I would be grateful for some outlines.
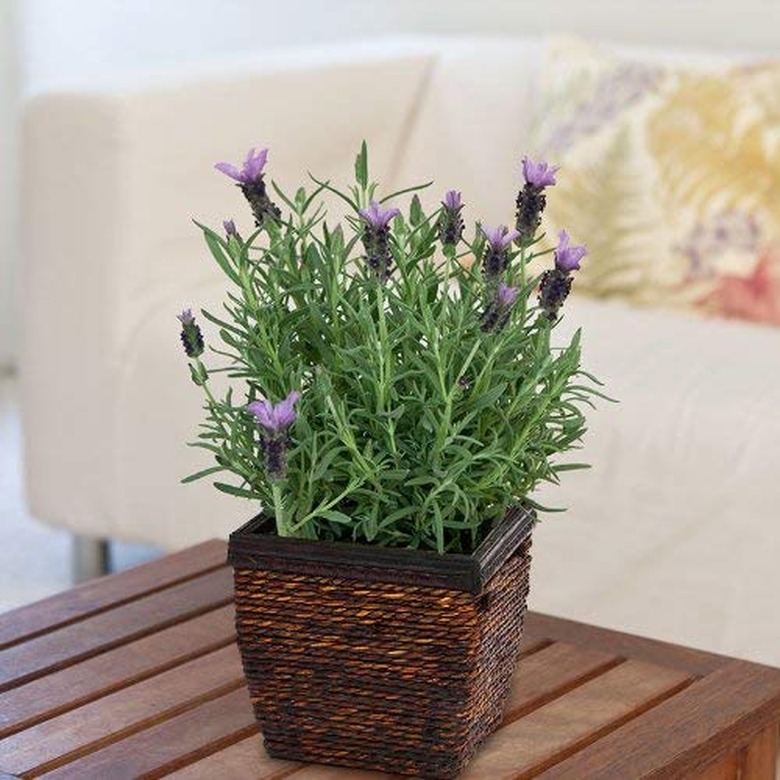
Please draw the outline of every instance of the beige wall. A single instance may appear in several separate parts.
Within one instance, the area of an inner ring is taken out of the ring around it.
[[[780,0],[285,0],[34,0],[21,1],[26,85],[29,92],[78,81],[88,81],[102,74],[154,68],[253,53],[273,47],[398,34],[448,34],[539,35],[566,31],[608,41],[712,50],[780,52]]]
[[[17,243],[16,238],[17,204],[16,192],[17,180],[17,95],[17,74],[13,31],[14,9],[12,0],[0,0],[0,165],[3,169],[0,173],[0,374],[10,366],[18,341],[16,305],[18,297],[16,289],[16,260]]]

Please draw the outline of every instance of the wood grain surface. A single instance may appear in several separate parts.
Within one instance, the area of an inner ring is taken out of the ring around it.
[[[234,637],[231,570],[225,565],[226,544],[215,540],[126,572],[102,579],[0,617],[0,778],[70,778],[81,780],[152,778],[243,780],[368,780],[391,775],[272,759],[266,754],[247,694]],[[539,777],[554,778],[698,778],[702,780],[768,780],[775,777],[780,700],[780,670],[529,612],[523,652],[516,669],[504,722],[461,776],[468,780]]]

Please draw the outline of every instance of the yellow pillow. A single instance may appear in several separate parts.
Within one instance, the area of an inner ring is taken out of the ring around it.
[[[542,78],[540,110],[535,121],[533,145],[540,156],[562,167],[557,186],[549,193],[546,224],[548,237],[566,226],[575,241],[587,243],[590,252],[577,279],[577,290],[598,297],[618,296],[635,303],[677,307],[780,325],[780,61],[706,70],[665,66],[617,58],[589,45],[572,41],[559,41],[551,45]]]

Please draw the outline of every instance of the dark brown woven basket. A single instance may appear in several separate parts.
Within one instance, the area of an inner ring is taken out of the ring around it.
[[[513,508],[472,556],[280,538],[268,532],[270,524],[261,514],[230,536],[228,560],[234,568],[238,643],[254,709],[263,732],[268,753],[276,758],[349,766],[428,777],[449,778],[460,772],[488,735],[499,725],[518,654],[528,590],[530,535],[535,518],[531,512]]]

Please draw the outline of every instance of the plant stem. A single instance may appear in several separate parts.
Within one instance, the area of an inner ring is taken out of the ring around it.
[[[286,524],[281,486],[277,480],[272,483],[272,493],[274,505],[274,510],[277,532],[280,537],[290,536],[291,534]]]

